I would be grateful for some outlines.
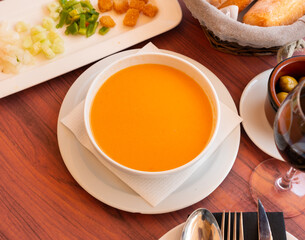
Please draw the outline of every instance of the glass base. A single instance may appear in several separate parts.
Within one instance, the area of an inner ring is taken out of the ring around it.
[[[261,200],[264,206],[266,211],[273,212],[283,212],[285,218],[290,218],[298,215],[302,213],[305,208],[305,173],[297,171],[293,177],[289,189],[284,189],[278,186],[278,179],[282,177],[287,173],[290,168],[288,164],[282,161],[275,159],[270,159],[263,162],[256,167],[252,174],[250,178],[250,188],[253,199],[257,204],[257,199]]]

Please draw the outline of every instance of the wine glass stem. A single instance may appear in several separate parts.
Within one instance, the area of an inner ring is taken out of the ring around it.
[[[285,175],[286,176],[281,177],[277,179],[275,184],[278,189],[281,190],[287,190],[291,188],[291,181],[293,177],[297,170],[295,168],[291,167]]]

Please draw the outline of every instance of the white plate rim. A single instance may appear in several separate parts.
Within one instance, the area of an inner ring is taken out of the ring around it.
[[[181,238],[176,238],[178,234],[179,237],[180,236],[179,232],[180,234],[182,231],[182,229],[184,225],[184,223],[182,223],[178,225],[170,230],[162,236],[159,240],[178,240]],[[288,232],[286,230],[286,236],[287,240],[298,240],[298,239]]]
[[[69,150],[65,145],[71,141],[77,141],[73,135],[59,120],[83,99],[75,100],[80,94],[78,88],[82,87],[82,81],[90,76],[93,78],[97,72],[97,68],[107,62],[112,61],[120,57],[134,53],[139,49],[135,49],[118,53],[102,60],[93,65],[89,68],[76,80],[67,93],[61,107],[58,119],[57,131],[59,147],[63,159],[69,171],[76,181],[90,194],[102,202],[108,205],[121,210],[146,214],[157,214],[169,212],[181,209],[189,206],[201,200],[207,196],[217,188],[225,178],[230,171],[235,161],[239,147],[240,139],[240,126],[236,127],[222,144],[216,152],[210,157],[211,161],[217,159],[217,155],[228,148],[230,152],[226,151],[226,160],[217,166],[221,175],[213,174],[217,179],[204,189],[204,192],[199,192],[198,186],[187,186],[189,179],[165,200],[155,207],[150,206],[146,201],[132,191],[132,193],[126,193],[111,187],[112,200],[109,200],[109,195],[105,194],[97,193],[98,190],[91,186],[88,179],[80,179],[80,169],[74,169],[70,154],[76,155],[74,151]],[[167,53],[179,56],[188,60],[205,72],[211,80],[213,77],[213,84],[216,90],[220,88],[223,94],[219,94],[221,100],[225,102],[233,111],[237,113],[235,104],[229,92],[218,78],[206,68],[199,63],[183,55],[169,51],[161,50]],[[209,175],[209,169],[214,167],[216,163],[212,163],[208,168],[201,166],[199,171],[206,171]],[[94,156],[84,149],[86,153],[86,161],[88,161],[89,155]],[[79,144],[79,149],[84,148]],[[123,194],[124,200],[120,200]],[[79,156],[74,156],[74,160]],[[200,175],[200,179],[205,177]],[[105,186],[109,190],[109,186]],[[98,183],[103,185],[103,182]]]
[[[268,78],[272,70],[273,69],[269,69],[255,76],[247,85],[243,91],[240,99],[239,110],[240,114],[243,119],[242,125],[244,129],[248,136],[255,145],[261,150],[272,157],[278,159],[283,160],[276,148],[273,136],[272,129],[265,115],[264,105],[267,94],[267,87]],[[250,100],[254,95],[258,98],[263,98],[259,100],[261,101],[254,102],[254,105],[258,107],[259,111],[257,116],[260,116],[261,121],[256,121],[256,118],[248,118],[247,116],[252,108],[247,106]],[[259,90],[259,92],[254,94],[254,88],[264,84],[267,86]],[[259,128],[262,132],[269,133],[267,134],[260,134],[258,130]],[[262,139],[267,137],[266,141],[262,142]],[[254,131],[253,125],[257,126]],[[268,142],[268,144],[264,143]]]

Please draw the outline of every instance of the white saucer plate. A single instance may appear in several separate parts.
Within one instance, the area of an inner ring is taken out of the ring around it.
[[[59,121],[84,99],[90,84],[98,72],[114,61],[120,58],[137,52],[139,50],[130,50],[113,55],[102,60],[93,65],[84,72],[75,82],[71,87],[66,95],[61,107],[58,120],[58,141],[61,154],[64,161],[69,171],[76,181],[92,196],[106,204],[115,208],[130,212],[136,212],[146,214],[154,214],[170,212],[190,206],[205,198],[217,188],[225,178],[233,166],[238,151],[240,140],[240,126],[236,127],[209,159],[208,163],[201,167],[182,185],[174,192],[157,206],[153,207],[149,204],[120,180],[105,167],[86,149],[80,144],[72,133]],[[219,79],[211,72],[199,63],[182,55],[168,51],[163,51],[169,54],[179,56],[191,62],[204,72],[208,76],[215,88],[220,100],[237,113],[236,107],[232,98],[228,91]]]
[[[184,223],[181,224],[172,229],[160,238],[159,240],[180,240],[180,237],[183,229]],[[298,240],[298,239],[294,237],[294,236],[287,232],[286,231],[286,236],[287,240]]]
[[[254,144],[264,152],[269,155],[277,159],[283,160],[276,147],[273,134],[273,130],[266,117],[264,105],[267,94],[268,84],[268,79],[272,69],[270,69],[261,73],[252,79],[248,84],[244,90],[241,97],[239,106],[240,114],[243,119],[242,123],[245,130],[247,134]]]

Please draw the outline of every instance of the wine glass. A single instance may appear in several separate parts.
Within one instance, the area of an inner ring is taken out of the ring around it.
[[[305,120],[305,80],[303,80],[290,92],[279,108],[275,117],[273,129],[276,146],[280,154],[286,162],[275,159],[267,160],[258,165],[253,172],[250,179],[250,188],[252,196],[256,202],[259,197],[264,203],[265,208],[269,211],[274,211],[283,212],[285,218],[293,217],[301,214],[305,207]]]

